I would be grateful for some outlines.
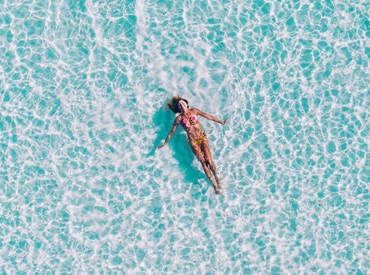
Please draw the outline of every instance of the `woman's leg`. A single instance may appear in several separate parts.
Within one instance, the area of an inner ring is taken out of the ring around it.
[[[206,163],[207,165],[208,163],[209,167],[213,174],[216,180],[217,184],[219,188],[222,188],[222,185],[217,175],[216,168],[216,167],[212,159],[208,139],[207,137],[204,137],[201,146],[202,151],[203,151]]]
[[[189,143],[193,152],[201,163],[205,173],[208,178],[211,182],[214,188],[216,194],[219,195],[220,193],[220,192],[216,184],[215,183],[211,173],[207,165],[206,160],[202,151],[201,146],[195,142],[191,142]]]

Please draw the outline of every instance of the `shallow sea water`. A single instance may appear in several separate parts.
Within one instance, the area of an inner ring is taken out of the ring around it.
[[[58,1],[0,0],[0,274],[93,274],[97,273],[154,274],[370,274],[370,213],[369,209],[370,155],[370,88],[370,5],[368,1],[248,1],[91,1]],[[183,129],[178,129],[166,148],[155,152],[154,147],[164,141],[175,117],[165,106],[167,99],[178,93],[188,99],[191,105],[222,119],[231,118],[225,126],[201,119],[201,124],[209,138],[214,161],[224,185],[221,196],[216,196],[189,147]]]

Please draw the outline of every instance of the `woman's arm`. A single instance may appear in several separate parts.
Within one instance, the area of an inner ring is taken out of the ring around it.
[[[197,113],[197,115],[201,116],[209,120],[214,121],[216,122],[224,125],[229,119],[228,117],[227,119],[223,121],[217,118],[216,117],[209,114],[205,113],[198,109],[195,109]]]
[[[177,117],[174,122],[171,130],[168,134],[165,140],[165,141],[162,145],[158,146],[157,145],[157,149],[159,149],[165,146],[168,142],[172,136],[175,132],[179,123],[179,121],[178,117]]]

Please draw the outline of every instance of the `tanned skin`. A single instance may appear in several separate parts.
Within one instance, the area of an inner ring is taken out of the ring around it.
[[[205,173],[208,178],[211,182],[214,188],[216,194],[219,196],[222,185],[217,175],[216,168],[212,159],[208,139],[206,136],[203,136],[204,131],[201,129],[199,122],[187,128],[188,141],[194,154],[201,163]],[[186,120],[191,116],[200,116],[212,121],[219,123],[224,125],[229,119],[223,121],[209,114],[205,113],[198,109],[194,108],[188,109],[187,104],[184,100],[179,100],[178,107],[181,112],[182,113],[175,118],[171,131],[168,134],[163,144],[157,147],[159,149],[165,146],[175,132],[179,124],[185,116]],[[202,142],[200,144],[195,140],[202,138]],[[213,180],[212,173],[214,177]]]

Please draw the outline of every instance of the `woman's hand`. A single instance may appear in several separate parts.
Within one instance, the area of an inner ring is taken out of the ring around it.
[[[226,123],[229,119],[230,118],[228,118],[222,122],[223,125],[227,124]]]
[[[155,147],[158,149],[159,149],[165,146],[166,144],[167,143],[163,143],[162,145]]]

